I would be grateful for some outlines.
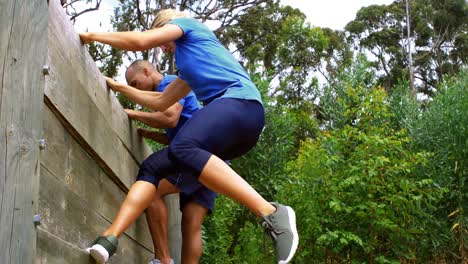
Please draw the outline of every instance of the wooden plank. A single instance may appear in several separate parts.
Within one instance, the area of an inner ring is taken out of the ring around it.
[[[40,227],[38,229],[38,252],[34,263],[39,264],[60,264],[73,263],[95,263],[90,257],[90,256],[81,249],[65,241],[64,241],[45,230]],[[132,245],[131,240],[124,238],[122,243],[126,245],[125,249],[135,252],[145,252],[132,258],[125,258],[125,259],[114,257],[107,263],[120,263],[124,264],[133,263],[146,263],[151,253],[147,252],[145,249],[134,243]]]
[[[3,110],[2,104],[5,99],[3,99],[3,90],[10,89],[12,88],[4,85],[4,69],[11,63],[11,59],[8,53],[8,47],[10,44],[9,40],[12,33],[15,2],[6,0],[0,0],[0,25],[3,25],[0,29],[0,103],[0,110]],[[6,185],[6,157],[7,153],[6,144],[7,137],[6,128],[7,124],[3,122],[2,112],[0,112],[0,205],[3,205],[3,200],[6,195],[4,194]],[[2,241],[0,241],[0,251],[4,246]],[[1,236],[0,240],[2,240]]]
[[[36,247],[36,231],[32,220],[35,213],[37,201],[37,184],[39,176],[39,153],[38,142],[41,132],[41,115],[43,102],[44,77],[42,73],[42,66],[46,62],[47,46],[47,21],[48,13],[47,2],[43,0],[24,1],[16,0],[0,0],[0,35],[1,39],[0,50],[0,161],[0,263],[33,263]]]
[[[75,263],[92,263],[90,257],[83,249],[79,248],[74,245],[60,239],[39,226],[37,238],[38,242],[37,254],[35,258],[35,264],[52,264]]]
[[[87,51],[85,46],[81,44],[78,35],[70,21],[66,16],[58,1],[52,1],[50,4],[50,13],[49,44],[51,52],[58,52],[60,56],[53,57],[60,60],[50,61],[51,68],[68,71],[73,74],[68,74],[66,78],[61,77],[66,85],[73,83],[80,83],[83,91],[88,94],[89,98],[93,101],[97,108],[109,125],[133,156],[141,163],[152,151],[141,139],[136,132],[136,128],[132,125],[122,107],[117,99],[106,87],[105,82],[99,70]]]
[[[131,123],[117,100],[108,92],[103,79],[85,49],[79,42],[78,36],[71,26],[62,9],[57,1],[52,1],[50,5],[49,34],[49,59],[50,72],[45,90],[45,101],[47,105],[75,138],[101,166],[111,178],[115,181],[125,190],[134,182],[134,178],[138,169],[133,161],[140,162],[152,152],[141,137],[137,136],[136,130],[132,127]]]
[[[11,36],[12,32],[13,21],[15,2],[7,0],[0,0],[0,25],[2,25],[0,29],[0,80],[3,80],[4,72],[4,69],[10,61],[8,59],[6,62],[8,51],[8,47],[10,44],[9,40]],[[0,91],[0,110],[1,108],[3,89],[3,81],[0,84],[2,88]]]
[[[73,258],[80,259],[84,258],[83,254],[86,247],[93,241],[97,234],[103,231],[110,223],[109,221],[98,212],[92,209],[86,201],[76,194],[70,191],[64,183],[58,178],[53,175],[44,167],[41,170],[41,186],[39,198],[39,208],[42,219],[40,228],[48,233],[46,239],[39,238],[39,247],[37,259],[42,260],[38,263],[76,263]],[[124,234],[119,238],[119,248],[110,263],[144,263],[151,257],[152,253],[150,250],[139,243],[139,239],[136,240]],[[62,250],[67,251],[75,251],[69,260],[66,254],[61,252]],[[50,241],[47,239],[54,238]]]
[[[74,96],[58,98],[64,93],[54,93],[60,89],[69,89],[59,85],[60,81],[56,83],[54,81],[57,76],[51,73],[50,78],[46,86],[45,102],[48,107],[60,121],[67,130],[106,172],[111,178],[115,182],[126,192],[133,183],[138,170],[138,165],[123,144],[103,119],[103,115],[96,111],[96,106],[79,92],[80,91],[75,89]],[[71,85],[70,89],[77,88],[81,88]],[[59,110],[60,107],[65,108],[69,110]],[[55,101],[56,103],[52,102],[50,98]]]
[[[48,142],[47,148],[42,151],[41,165],[61,182],[69,191],[80,197],[87,205],[91,209],[98,213],[109,222],[113,220],[117,213],[120,205],[125,198],[125,194],[115,183],[111,181],[106,173],[102,171],[98,164],[89,156],[59,122],[50,110],[46,109],[43,114],[44,120],[44,138]],[[137,240],[147,248],[152,248],[152,242],[144,216],[138,220],[135,224],[130,226],[126,233],[135,240]]]
[[[44,102],[57,118],[74,140],[64,133],[56,133],[59,139],[55,138],[54,134],[47,139],[50,156],[44,157],[43,164],[68,190],[67,195],[76,195],[90,208],[102,218],[109,222],[115,215],[118,207],[123,199],[124,195],[115,185],[108,182],[110,177],[124,192],[133,183],[138,169],[137,164],[150,154],[151,150],[137,134],[135,129],[115,97],[108,90],[100,73],[84,47],[79,41],[78,36],[62,9],[58,1],[50,1],[49,12],[49,24],[48,43],[49,47],[48,60],[50,71],[46,84]],[[130,228],[127,233],[129,237],[148,247],[149,232],[145,225],[137,223],[134,228]],[[79,151],[76,142],[80,145],[99,166],[101,171]],[[180,232],[180,216],[171,226],[176,227],[176,231],[169,231],[173,233]],[[98,179],[91,179],[89,175],[95,175],[96,171],[100,171]],[[67,146],[72,145],[71,149],[61,148],[62,143]],[[55,222],[50,227],[56,228],[60,223]],[[41,184],[41,192],[48,187]],[[63,216],[69,221],[68,217],[74,217],[70,214]],[[178,210],[178,204],[172,210]],[[126,263],[136,263],[134,260]],[[59,236],[64,241],[69,241]],[[97,191],[96,186],[100,187]]]

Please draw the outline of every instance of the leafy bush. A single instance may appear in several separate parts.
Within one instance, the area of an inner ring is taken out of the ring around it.
[[[289,164],[289,173],[295,177],[294,182],[284,187],[279,194],[279,199],[294,207],[298,216],[299,233],[302,237],[296,263],[302,263],[335,261],[340,262],[366,262],[387,263],[415,259],[418,240],[426,236],[429,231],[424,223],[429,216],[427,209],[432,207],[432,203],[440,198],[445,191],[428,178],[421,179],[416,172],[419,166],[424,166],[430,154],[423,152],[413,152],[408,149],[410,140],[405,130],[395,130],[390,121],[394,115],[389,111],[386,92],[379,88],[373,89],[362,86],[353,86],[348,83],[341,92],[345,94],[336,101],[345,109],[340,115],[341,127],[330,131],[324,131],[319,138],[305,142],[301,148],[298,159]]]
[[[437,221],[434,225],[434,230],[431,238],[421,250],[423,255],[444,257],[455,262],[459,262],[461,258],[468,259],[468,227],[467,223],[468,211],[468,109],[468,71],[464,70],[457,76],[446,80],[439,89],[434,99],[427,108],[409,128],[410,134],[413,140],[415,149],[419,151],[425,151],[433,153],[427,165],[420,169],[421,177],[430,177],[437,184],[450,190],[437,205],[438,209],[433,213]]]

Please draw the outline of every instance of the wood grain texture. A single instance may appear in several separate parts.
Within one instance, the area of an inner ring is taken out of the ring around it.
[[[46,62],[47,48],[47,21],[48,13],[47,2],[43,0],[22,1],[18,0],[0,0],[0,149],[0,263],[32,263],[36,252],[36,232],[33,219],[36,209],[39,172],[39,152],[38,143],[41,133],[41,116],[43,104],[44,77],[42,73],[42,65]]]
[[[73,258],[84,259],[85,248],[111,223],[97,211],[93,209],[87,201],[75,193],[70,191],[64,182],[63,182],[44,167],[41,170],[41,186],[39,204],[41,214],[43,218],[40,228],[47,232],[47,236],[50,240],[39,237],[38,252],[37,259],[41,259],[42,263],[93,263],[88,260],[81,262],[75,262]],[[118,250],[110,263],[145,263],[152,255],[151,250],[146,247],[130,236],[124,233],[119,239],[119,246]],[[140,234],[148,233],[147,228],[141,224],[136,227],[142,227]],[[68,250],[75,253],[64,255]],[[53,262],[47,259],[52,257]],[[142,216],[141,221],[144,220]]]
[[[106,87],[104,79],[84,46],[80,43],[78,35],[62,9],[58,0],[51,0],[49,5],[48,46],[47,64],[50,68],[46,81],[44,92],[44,102],[46,106],[43,119],[44,133],[48,147],[43,151],[41,160],[42,168],[40,188],[40,212],[43,217],[39,238],[38,255],[35,262],[44,263],[80,263],[85,260],[80,250],[105,229],[113,219],[129,188],[134,182],[138,170],[138,166],[152,151],[139,136],[117,99]],[[149,231],[142,216],[136,224],[132,225],[121,238],[118,252],[110,263],[145,263],[151,255],[152,247]],[[176,262],[180,264],[180,215],[178,203],[170,202],[169,208],[172,217],[169,232],[172,238],[179,241],[171,241],[171,253],[175,256]],[[69,253],[64,255],[51,251],[55,246]]]
[[[48,144],[46,149],[42,151],[41,165],[61,183],[65,189],[64,191],[72,193],[85,203],[90,210],[94,210],[104,219],[110,223],[116,215],[120,206],[124,199],[126,194],[116,185],[92,158],[70,134],[66,130],[60,123],[49,109],[45,109],[44,114],[44,137]],[[152,244],[145,217],[140,217],[138,221],[127,230],[126,234],[138,243],[142,244],[147,248],[152,248]],[[45,182],[41,182],[41,195],[52,195],[43,191]],[[43,206],[41,203],[39,213],[44,214]],[[96,236],[101,233],[104,229],[96,233]],[[41,197],[42,200],[46,199]]]
[[[69,123],[93,149],[118,177],[123,177],[124,172],[128,174],[126,160],[131,159],[141,162],[153,152],[138,135],[135,128],[132,124],[117,99],[107,88],[102,75],[84,46],[80,42],[78,35],[57,1],[50,1],[49,33],[49,55],[50,79],[46,86],[45,93],[47,98],[65,118]],[[116,155],[124,155],[125,153],[131,157],[119,157]]]

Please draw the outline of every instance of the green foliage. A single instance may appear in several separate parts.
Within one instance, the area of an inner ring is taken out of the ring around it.
[[[429,176],[439,185],[450,190],[438,205],[438,210],[434,212],[437,221],[435,225],[431,244],[427,245],[426,252],[435,255],[441,255],[451,259],[455,256],[468,258],[467,253],[468,227],[467,223],[468,215],[468,122],[468,91],[467,87],[468,79],[468,71],[464,70],[455,78],[451,78],[442,84],[434,100],[429,104],[427,109],[415,122],[410,130],[415,149],[433,153],[427,166],[422,167],[420,171],[421,175]]]
[[[112,47],[97,43],[93,42],[88,45],[88,50],[94,61],[98,61],[100,66],[99,68],[104,76],[112,77],[116,77],[118,73],[119,66],[123,63],[122,58],[122,51]]]
[[[380,81],[384,86],[388,88],[394,85],[397,81],[404,74],[406,65],[406,57],[404,45],[405,33],[405,12],[404,5],[396,1],[389,5],[373,5],[361,8],[356,15],[356,19],[352,21],[345,27],[349,34],[350,41],[355,41],[357,48],[361,50],[366,50],[376,57],[375,68],[379,71],[383,71]]]
[[[419,116],[421,108],[424,105],[414,97],[409,84],[407,81],[402,81],[392,89],[392,94],[388,99],[389,103],[389,107],[392,113],[394,114],[392,118],[392,124],[398,129],[404,129],[402,128],[410,129]]]
[[[233,260],[234,263],[250,264],[251,263],[274,263],[275,259],[275,254],[272,245],[271,240],[265,233],[263,237],[262,234],[264,231],[262,227],[256,223],[246,222],[244,227],[240,229],[240,234],[238,239],[240,243],[235,246],[234,252],[235,254]]]
[[[354,63],[350,67],[346,68],[336,76],[336,80],[327,84],[323,89],[323,94],[320,98],[319,109],[319,118],[325,127],[330,128],[341,128],[346,125],[351,125],[356,120],[357,116],[351,116],[349,112],[349,107],[353,107],[359,101],[363,94],[357,94],[349,92],[355,87],[364,87],[363,92],[375,86],[377,82],[374,71],[370,66],[370,64],[364,55],[359,55]]]
[[[260,6],[251,8],[238,17],[237,23],[219,33],[221,40],[228,46],[232,46],[239,54],[244,65],[253,72],[259,73],[264,72],[268,77],[277,81],[279,85],[271,87],[270,96],[274,96],[277,103],[285,105],[291,108],[311,111],[311,103],[314,99],[317,82],[316,78],[310,76],[309,72],[320,69],[327,60],[332,67],[334,58],[342,54],[335,56],[335,49],[345,50],[345,44],[340,41],[341,34],[329,31],[326,32],[319,28],[310,26],[305,20],[305,15],[297,9],[286,6],[281,6],[275,2]],[[328,45],[329,41],[328,37],[333,38],[333,45]],[[335,61],[340,61],[337,57]]]
[[[289,164],[289,172],[295,179],[280,191],[277,199],[293,206],[298,216],[299,233],[302,237],[296,263],[308,263],[312,259],[324,262],[332,260],[341,262],[349,261],[387,263],[416,258],[417,243],[430,232],[425,223],[433,204],[443,196],[444,189],[437,186],[431,178],[419,178],[418,167],[426,165],[429,153],[407,151],[410,140],[405,130],[395,130],[390,121],[393,116],[389,109],[385,91],[380,88],[373,89],[362,86],[352,86],[349,82],[343,92],[345,96],[337,98],[339,104],[344,110],[341,119],[346,120],[342,125],[332,130],[324,130],[317,139],[304,142],[300,150],[298,158]]]
[[[315,119],[308,113],[304,111],[292,111],[285,107],[276,103],[266,96],[263,96],[265,109],[265,127],[256,146],[244,156],[232,161],[233,168],[242,176],[260,193],[268,200],[273,200],[277,190],[280,185],[288,181],[288,177],[284,170],[286,163],[295,158],[301,140],[315,135],[318,129]],[[263,79],[258,75],[253,75],[253,78],[260,91],[264,94],[268,91],[269,83],[269,79]]]
[[[236,226],[240,224],[238,220],[242,213],[242,209],[240,205],[232,200],[223,196],[218,196],[214,213],[205,220],[203,227],[203,242],[204,248],[201,263],[216,263],[223,264],[232,263],[232,250],[234,246]]]

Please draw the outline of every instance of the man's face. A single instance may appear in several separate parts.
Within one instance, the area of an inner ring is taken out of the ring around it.
[[[151,77],[148,70],[147,69],[143,69],[143,70],[137,72],[131,69],[127,72],[127,84],[140,90],[148,91],[151,91],[154,85]]]

